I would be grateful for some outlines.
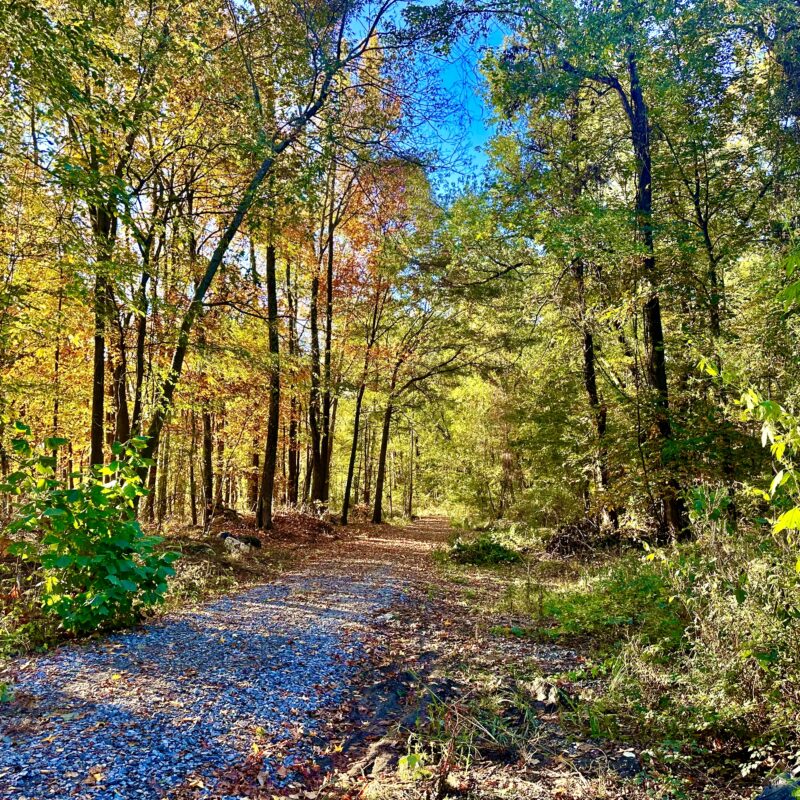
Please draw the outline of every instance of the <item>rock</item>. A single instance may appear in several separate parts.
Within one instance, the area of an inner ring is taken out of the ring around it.
[[[641,773],[643,768],[641,762],[635,752],[631,750],[627,750],[610,759],[609,763],[612,770],[618,775],[623,778],[632,779]]]
[[[240,541],[232,536],[224,537],[224,544],[226,549],[233,554],[241,555],[242,554],[247,554],[251,552],[251,547],[247,544]]]
[[[789,776],[782,776],[776,784],[765,789],[755,800],[796,800],[800,795],[800,781],[794,779]]]
[[[546,712],[551,712],[556,710],[560,703],[561,695],[559,688],[545,679],[540,677],[523,685],[528,692],[533,700],[536,707]]]
[[[223,531],[219,534],[219,538],[223,540],[228,547],[235,546],[231,543],[235,542],[241,545],[245,545],[249,548],[261,548],[262,544],[258,537],[244,534],[234,534],[228,531]]]

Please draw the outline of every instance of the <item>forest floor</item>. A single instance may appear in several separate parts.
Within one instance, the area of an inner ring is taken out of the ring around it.
[[[196,607],[187,607],[141,627],[84,643],[70,643],[47,654],[13,659],[3,671],[12,688],[11,701],[0,705],[0,796],[5,800],[104,798],[184,800],[287,797],[296,798],[637,798],[674,796],[647,770],[637,749],[584,737],[562,723],[571,688],[558,677],[581,668],[583,655],[566,648],[508,635],[517,621],[494,610],[508,576],[495,570],[471,570],[468,578],[438,568],[431,554],[452,534],[445,520],[430,517],[406,526],[353,526],[348,536],[304,548],[276,579]],[[746,797],[730,788],[706,797]]]

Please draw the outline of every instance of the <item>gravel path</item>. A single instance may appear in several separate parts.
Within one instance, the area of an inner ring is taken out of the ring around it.
[[[288,763],[265,763],[270,778],[279,782],[293,762],[310,757],[326,710],[341,702],[348,680],[353,677],[372,618],[400,598],[401,590],[385,563],[368,566],[349,579],[318,569],[293,575],[146,626],[85,646],[71,646],[16,664],[15,702],[0,713],[0,799],[5,800],[73,800],[77,798],[143,800],[163,798],[179,786],[192,786],[198,799],[212,794],[215,772],[244,761],[256,737],[294,741]]]

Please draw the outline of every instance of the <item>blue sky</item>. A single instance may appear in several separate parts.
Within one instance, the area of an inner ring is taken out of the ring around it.
[[[458,42],[449,58],[439,60],[438,78],[443,92],[450,100],[457,111],[446,119],[443,126],[434,135],[438,140],[448,163],[446,167],[437,171],[438,182],[457,184],[479,178],[488,160],[484,149],[495,131],[491,121],[491,110],[484,101],[483,94],[485,84],[479,68],[481,56],[485,48],[499,46],[503,37],[502,31],[496,27],[476,43],[465,40]]]

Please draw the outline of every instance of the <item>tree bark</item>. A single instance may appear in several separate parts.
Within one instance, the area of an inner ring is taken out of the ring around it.
[[[375,488],[375,498],[372,519],[372,523],[379,524],[382,522],[382,508],[383,490],[385,481],[386,461],[392,415],[393,411],[393,400],[390,394],[384,414]]]
[[[196,415],[193,409],[191,413],[191,436],[189,460],[189,466],[190,510],[192,527],[196,527],[198,523],[197,502],[196,460],[197,452],[197,436]]]
[[[319,274],[315,274],[312,279],[310,305],[311,359],[311,381],[309,411],[309,430],[311,437],[312,468],[311,499],[313,503],[322,503],[324,494],[324,472],[322,446],[322,436],[320,428],[320,389],[321,373],[318,316]]]
[[[214,484],[213,463],[213,435],[211,412],[205,407],[202,412],[202,425],[203,429],[202,444],[202,468],[204,509],[203,514],[203,525],[206,530],[209,528],[214,508],[213,488]]]
[[[94,302],[94,322],[95,328],[93,342],[93,384],[91,412],[90,465],[96,465],[104,463],[105,398],[105,336],[106,314],[106,279],[98,274],[95,279]]]
[[[341,525],[348,525],[349,507],[359,440],[359,429],[362,403],[365,390],[365,382],[362,380],[357,393],[354,415],[354,420],[353,435],[347,473],[341,516]]]
[[[156,519],[159,525],[165,520],[167,511],[167,491],[169,471],[170,439],[168,428],[160,455],[158,466],[157,483],[156,512]]]
[[[601,400],[597,386],[594,337],[589,320],[587,316],[585,278],[585,265],[580,259],[573,264],[573,272],[576,282],[578,297],[578,312],[582,338],[583,370],[584,386],[592,414],[597,442],[595,471],[597,487],[602,495],[608,494],[610,482],[606,442],[607,422],[607,408]],[[616,510],[609,507],[607,499],[603,496],[601,512],[602,521],[605,525],[616,528],[618,516]]]
[[[331,379],[333,314],[334,245],[335,218],[336,159],[334,155],[332,162],[329,194],[328,225],[326,269],[326,298],[325,313],[326,317],[322,406],[322,428],[320,446],[322,467],[321,482],[321,501],[327,503],[329,496],[329,483],[330,461],[332,453],[332,428],[331,413],[332,391]]]
[[[298,403],[296,391],[292,385],[289,411],[287,501],[292,507],[298,504],[299,490],[300,458],[298,439]],[[292,284],[290,263],[287,258],[286,271],[286,292],[288,308],[288,347],[290,360],[297,356],[296,309]]]
[[[219,413],[215,413],[214,417],[216,437],[216,461],[214,495],[213,509],[216,514],[224,505],[223,497],[226,468],[225,470],[225,416],[224,409]]]
[[[255,438],[252,445],[251,464],[250,474],[248,477],[248,509],[257,513],[261,470],[260,469],[259,441]]]
[[[272,528],[272,514],[274,483],[277,458],[280,410],[280,374],[276,266],[275,246],[271,244],[267,247],[266,268],[267,299],[268,309],[268,329],[269,349],[272,357],[269,392],[268,430],[265,447],[264,462],[256,522],[258,527],[267,530]]]
[[[666,452],[672,437],[664,334],[657,281],[653,226],[652,163],[649,116],[639,76],[636,54],[629,48],[627,58],[630,87],[630,118],[632,142],[637,164],[636,216],[645,252],[642,265],[650,291],[643,308],[646,372],[649,385],[655,391],[655,416],[660,438],[661,464],[667,471],[672,465]],[[670,534],[675,535],[683,530],[687,524],[685,504],[680,496],[680,488],[676,478],[668,473],[664,481],[661,496],[664,523]]]
[[[406,502],[404,512],[407,519],[412,519],[413,505],[414,478],[415,450],[416,444],[414,428],[412,427],[410,431],[409,452],[408,485],[407,489]]]

